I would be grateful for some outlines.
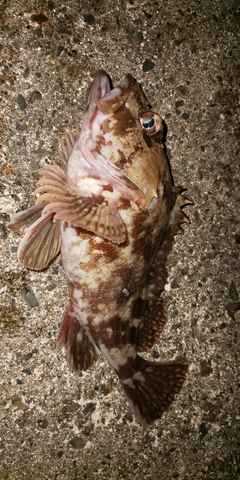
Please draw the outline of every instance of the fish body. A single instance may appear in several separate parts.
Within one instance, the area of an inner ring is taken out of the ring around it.
[[[167,159],[164,152],[163,135],[164,124],[161,118],[149,109],[147,102],[138,84],[130,74],[116,87],[111,89],[110,80],[105,71],[101,70],[97,72],[91,91],[81,130],[76,139],[70,130],[66,134],[66,143],[62,145],[60,156],[66,165],[65,172],[56,165],[46,166],[42,171],[36,192],[41,194],[34,207],[15,215],[8,227],[17,232],[27,230],[19,247],[18,258],[28,268],[39,270],[47,267],[60,249],[69,289],[69,303],[64,313],[58,336],[58,345],[67,347],[69,367],[73,369],[86,370],[95,362],[101,352],[118,376],[127,400],[137,420],[144,426],[159,418],[171,403],[185,380],[188,365],[185,359],[161,363],[148,361],[139,356],[139,352],[146,351],[156,343],[166,320],[166,309],[160,296],[164,288],[167,276],[165,265],[175,234],[181,229],[180,224],[189,221],[181,209],[184,205],[191,202],[180,193],[182,188],[173,188]]]

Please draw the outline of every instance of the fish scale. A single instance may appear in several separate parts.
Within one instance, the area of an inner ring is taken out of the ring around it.
[[[166,261],[176,234],[182,231],[180,224],[189,221],[181,208],[191,203],[182,193],[183,187],[173,187],[163,141],[164,122],[156,113],[151,111],[140,87],[129,73],[117,87],[111,88],[110,78],[104,70],[99,70],[92,85],[81,131],[78,127],[76,137],[69,129],[65,134],[65,143],[61,144],[60,157],[65,164],[65,171],[54,165],[45,166],[41,171],[36,192],[40,194],[35,206],[13,216],[8,225],[15,233],[25,233],[18,250],[18,258],[28,269],[39,270],[46,269],[60,250],[69,290],[69,303],[63,315],[57,342],[59,347],[66,346],[68,365],[73,370],[85,370],[91,367],[101,353],[118,375],[125,396],[136,420],[145,427],[162,416],[183,386],[188,368],[188,362],[184,358],[166,362],[152,362],[139,357],[139,352],[149,350],[157,341],[167,319],[166,307],[161,296],[167,278]]]

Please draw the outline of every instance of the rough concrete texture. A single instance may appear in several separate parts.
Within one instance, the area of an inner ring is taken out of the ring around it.
[[[239,47],[239,5],[237,1],[208,0],[118,1],[18,1],[2,0],[1,5],[1,234],[1,300],[0,480],[54,479],[67,480],[93,479],[234,480],[240,477],[239,446],[239,319],[239,252],[240,244],[239,207],[239,164],[237,159],[239,135],[238,113]],[[151,427],[144,429],[132,417],[114,373],[102,357],[90,371],[77,375],[68,370],[64,351],[56,351],[55,340],[62,313],[67,302],[67,289],[60,257],[43,273],[29,272],[18,264],[16,256],[19,239],[4,227],[11,214],[34,203],[33,193],[39,168],[57,161],[57,148],[66,128],[82,120],[88,90],[94,74],[101,67],[108,71],[116,85],[128,71],[139,81],[152,106],[166,121],[168,128],[167,147],[175,183],[185,186],[196,205],[185,209],[193,222],[177,240],[168,262],[170,273],[165,295],[168,304],[169,320],[158,343],[149,354],[149,358],[164,360],[185,354],[191,363],[186,383],[167,413]]]

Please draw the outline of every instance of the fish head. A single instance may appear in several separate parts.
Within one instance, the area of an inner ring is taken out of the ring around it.
[[[169,170],[163,148],[163,140],[164,122],[158,114],[150,110],[148,103],[139,85],[130,73],[114,88],[111,88],[111,82],[107,73],[103,70],[99,70],[96,75],[90,91],[88,103],[79,140],[79,147],[85,159],[92,167],[101,171],[102,175],[106,177],[109,183],[121,190],[127,195],[131,192],[133,198],[148,207],[153,198],[157,198],[166,183],[169,183]]]

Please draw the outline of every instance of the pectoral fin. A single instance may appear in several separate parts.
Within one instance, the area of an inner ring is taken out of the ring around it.
[[[118,244],[123,243],[126,239],[125,225],[118,211],[114,201],[108,201],[99,195],[88,197],[82,194],[80,190],[59,167],[54,165],[45,167],[40,173],[45,176],[37,182],[39,186],[35,191],[39,193],[45,192],[39,198],[36,202],[46,201],[48,202],[44,208],[42,213],[55,212],[54,221],[59,220],[63,220],[67,222],[69,227],[73,226],[83,228]]]

